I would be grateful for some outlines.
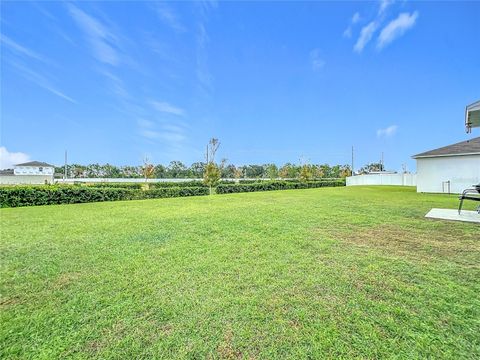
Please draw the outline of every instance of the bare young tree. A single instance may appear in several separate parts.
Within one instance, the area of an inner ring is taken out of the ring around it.
[[[145,180],[146,183],[147,181],[147,179],[152,177],[154,173],[155,169],[153,165],[149,162],[149,160],[148,156],[145,156],[143,159],[142,173],[143,173]]]
[[[206,160],[207,164],[210,162],[215,163],[215,156],[220,144],[219,140],[215,138],[211,138],[207,146]]]

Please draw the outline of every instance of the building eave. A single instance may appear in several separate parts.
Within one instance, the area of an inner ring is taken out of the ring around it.
[[[427,158],[446,157],[464,156],[479,155],[480,155],[480,152],[472,152],[474,153],[469,153],[451,154],[432,155],[415,155],[411,157],[414,159]]]

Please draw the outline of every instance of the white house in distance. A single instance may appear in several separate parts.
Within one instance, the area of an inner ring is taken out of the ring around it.
[[[413,156],[417,163],[417,192],[436,193],[460,193],[464,190],[480,183],[480,136],[472,139],[425,152]]]
[[[14,175],[52,175],[53,177],[54,171],[54,166],[44,162],[34,161],[30,161],[32,162],[28,162],[14,165]]]
[[[38,184],[53,183],[54,179],[54,166],[44,162],[34,161],[14,165],[14,170],[4,170],[0,172],[0,184]]]

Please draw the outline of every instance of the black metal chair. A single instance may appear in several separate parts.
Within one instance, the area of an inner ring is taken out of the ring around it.
[[[480,201],[480,184],[478,184],[474,186],[474,188],[464,190],[462,194],[459,198],[460,202],[458,212],[460,215],[462,208],[464,199],[465,200]],[[477,211],[480,215],[480,204],[477,208]]]

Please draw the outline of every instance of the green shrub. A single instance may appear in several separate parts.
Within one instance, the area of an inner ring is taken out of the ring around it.
[[[208,186],[203,183],[203,181],[186,181],[182,182],[161,182],[149,183],[149,185],[151,189],[175,187],[206,187]]]
[[[331,180],[329,181],[323,181],[299,182],[277,181],[265,181],[254,183],[247,184],[243,183],[237,184],[224,184],[218,185],[216,190],[217,194],[235,193],[242,192],[268,191],[275,190],[298,189],[314,188],[323,187],[328,187],[345,186],[345,180]]]
[[[147,190],[143,192],[143,198],[147,199],[156,198],[180,197],[193,196],[208,195],[209,191],[207,187],[169,187],[165,188],[160,188]]]
[[[145,183],[114,183],[104,182],[102,183],[93,183],[83,184],[86,186],[96,188],[115,188],[134,189],[141,189],[144,184]]]
[[[173,197],[204,195],[208,195],[208,189],[203,187],[184,187],[156,189],[144,191],[140,189],[112,188],[99,188],[88,186],[16,186],[14,187],[4,187],[0,188],[0,207],[14,207],[39,205],[62,204],[108,201],[142,199]]]

